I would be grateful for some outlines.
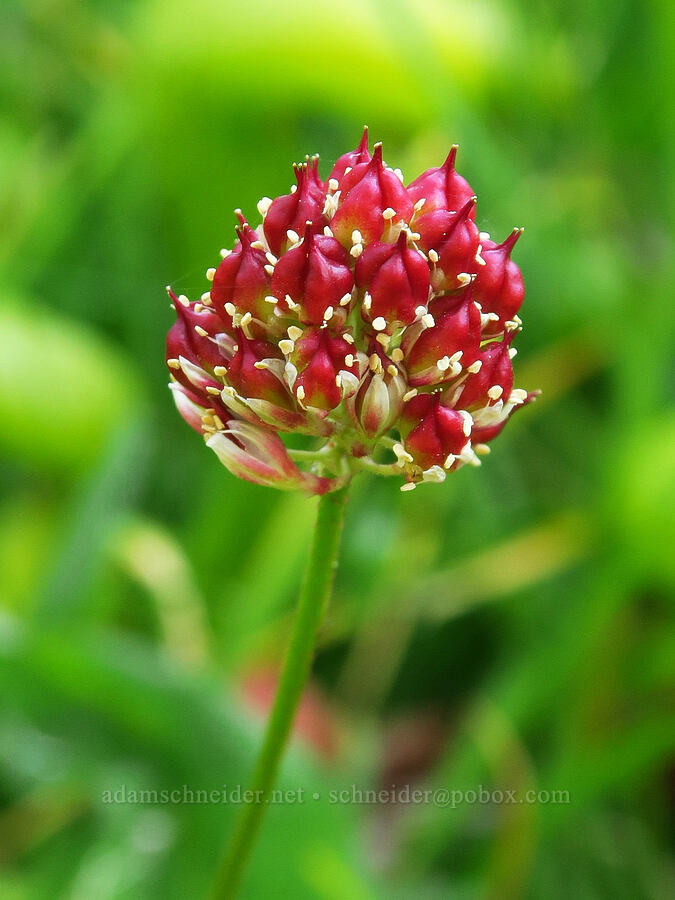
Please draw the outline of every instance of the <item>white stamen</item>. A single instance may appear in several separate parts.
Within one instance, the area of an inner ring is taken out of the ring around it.
[[[471,430],[473,426],[473,418],[469,412],[465,410],[459,410],[459,414],[463,420],[463,431],[465,436],[469,437]]]
[[[404,358],[404,354],[401,348],[397,348],[392,351],[391,355],[392,361],[396,363],[401,362]]]
[[[170,368],[175,369],[180,369],[180,363],[178,359],[174,358],[171,358],[167,360],[167,364]]]
[[[352,367],[354,363],[354,358],[353,354],[350,353],[345,356],[344,360],[345,364],[348,368]]]
[[[494,321],[499,321],[499,316],[496,314],[491,312],[489,313],[481,313],[481,328],[485,327],[489,322]]]
[[[205,329],[198,325],[194,325],[194,329],[199,336],[204,337],[208,337],[208,333]]]
[[[425,328],[430,328],[434,327],[435,323],[434,317],[431,313],[427,313],[421,317],[421,322]]]
[[[292,229],[288,229],[286,233],[287,239],[292,243],[298,243],[300,239],[299,235],[296,231]]]
[[[413,388],[404,394],[403,399],[404,402],[408,402],[410,400],[418,394],[418,390],[415,388]]]
[[[351,301],[352,297],[351,293],[347,293],[339,300],[339,305],[343,307],[348,305]]]
[[[241,321],[241,326],[244,327],[248,325],[252,320],[252,314],[249,312],[247,312],[242,316]]]
[[[289,339],[294,342],[298,340],[302,337],[303,331],[297,326],[293,325],[288,327],[287,332]]]
[[[227,302],[225,305],[225,310],[228,315],[233,316],[236,314],[236,309],[235,305],[231,302]]]
[[[272,276],[274,273],[274,266],[269,264],[268,264],[264,266],[264,270],[266,271],[268,275]]]
[[[513,347],[510,347],[508,351],[509,358],[512,359],[517,355],[517,348]]]
[[[393,364],[389,364],[387,367],[387,372],[393,377],[397,376],[398,374],[398,369]]]
[[[304,388],[301,384],[297,389],[296,394],[298,400],[302,401],[305,397],[305,392]]]
[[[224,259],[228,257],[232,252],[232,250],[225,248],[221,248],[219,252],[220,256]]]
[[[428,254],[429,260],[434,264],[438,263],[439,257],[439,256],[436,250],[432,249],[431,249]]]
[[[414,205],[414,210],[418,212],[423,208],[426,203],[426,198],[420,198]]]
[[[352,244],[359,244],[363,242],[363,239],[360,230],[354,230],[351,236]]]
[[[338,180],[334,178],[330,178],[328,184],[329,189],[334,192],[338,190],[339,184]]]
[[[218,396],[220,396],[221,392],[221,389],[215,386],[210,385],[206,385],[206,392],[211,395]]]
[[[482,366],[482,360],[477,360],[467,367],[467,371],[473,374],[477,374],[480,370]]]
[[[187,296],[183,294],[182,294],[178,296],[178,300],[183,306],[188,307],[189,305],[189,300]]]
[[[272,305],[276,305],[278,301],[276,297],[269,295],[264,298],[265,302],[266,302]]]
[[[278,258],[275,255],[268,251],[265,255],[270,264],[274,266],[278,262]]]
[[[348,343],[352,345],[354,344],[354,338],[351,334],[347,333],[346,333],[342,335],[343,339]]]
[[[214,374],[218,377],[224,377],[227,375],[227,371],[226,367],[222,366],[215,366],[214,369]]]
[[[382,316],[378,316],[373,320],[372,324],[374,329],[378,331],[383,331],[386,327],[386,320]]]
[[[213,281],[216,273],[216,269],[214,267],[210,267],[206,272],[206,276],[207,280],[212,281]]]
[[[494,400],[498,400],[501,396],[503,392],[502,386],[498,385],[493,385],[488,389],[487,394],[490,399]]]
[[[372,297],[367,291],[364,296],[363,303],[363,308],[367,311],[371,310],[372,301]]]
[[[328,306],[324,312],[323,317],[323,318],[325,322],[329,322],[331,318],[332,318],[334,313],[334,309],[333,306]]]
[[[404,484],[403,484],[400,489],[402,492],[406,492],[414,490],[416,488],[416,484],[413,482],[409,482]]]
[[[392,207],[387,207],[382,213],[382,217],[387,221],[392,219],[396,216],[396,212]]]
[[[264,196],[258,201],[257,206],[258,211],[263,218],[265,218],[269,209],[273,202],[271,198]]]
[[[473,276],[468,273],[458,273],[457,280],[460,286],[465,286],[472,282]]]
[[[446,458],[443,465],[444,469],[450,469],[456,460],[457,457],[454,454],[450,453]]]
[[[281,339],[278,345],[283,354],[287,355],[293,352],[295,346],[293,340]]]
[[[330,227],[331,226],[325,226],[323,230],[323,235],[329,237],[333,237],[333,233]]]
[[[399,463],[402,464],[406,462],[413,463],[413,457],[405,450],[404,446],[400,443],[395,443],[392,448],[393,451],[396,456]]]
[[[355,244],[350,250],[350,255],[355,258],[357,258],[362,254],[363,250],[363,244]]]

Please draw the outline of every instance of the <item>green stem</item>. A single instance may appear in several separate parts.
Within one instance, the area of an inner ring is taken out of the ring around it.
[[[261,750],[252,776],[251,791],[255,802],[244,804],[231,839],[227,846],[218,871],[212,896],[214,900],[230,900],[236,896],[265,812],[296,711],[309,674],[318,629],[331,594],[334,576],[337,566],[338,551],[348,489],[348,485],[339,490],[325,495],[320,499],[316,526],[304,580],[297,607],[290,643],[288,647],[273,707],[267,725]]]

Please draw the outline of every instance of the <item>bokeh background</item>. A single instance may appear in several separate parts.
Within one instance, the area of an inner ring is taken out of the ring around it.
[[[249,898],[666,898],[674,887],[667,828],[673,824],[673,631],[675,421],[672,404],[675,6],[665,1],[315,0],[311,3],[217,0],[3,0],[0,19],[0,891],[1,900],[203,897],[236,804],[120,802],[134,790],[231,789],[246,782],[285,641],[313,523],[315,501],[249,485],[230,476],[177,416],[166,387],[162,340],[172,320],[163,285],[194,296],[205,290],[204,270],[233,239],[234,206],[254,217],[258,197],[288,191],[292,160],[319,151],[325,176],[337,155],[357,143],[364,122],[408,178],[441,162],[452,142],[460,143],[458,167],[479,194],[479,224],[498,238],[525,224],[515,255],[528,285],[517,364],[518,384],[544,393],[506,429],[480,471],[467,467],[445,483],[401,495],[396,484],[359,479],[350,502],[336,591],[281,786],[312,797],[272,807],[245,888]],[[330,790],[392,786],[434,789],[567,791],[568,803],[330,803]]]

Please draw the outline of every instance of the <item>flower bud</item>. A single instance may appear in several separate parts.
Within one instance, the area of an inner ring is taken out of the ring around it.
[[[358,384],[359,370],[359,361],[352,345],[347,342],[344,337],[331,335],[326,328],[308,328],[294,344],[293,348],[289,353],[289,369],[287,365],[287,376],[293,392],[303,407],[312,407],[320,410],[329,411],[337,407],[345,395],[354,392]]]
[[[224,429],[213,434],[205,441],[231,473],[238,477],[261,485],[275,487],[283,490],[302,489],[311,493],[322,494],[339,486],[334,480],[318,477],[310,473],[302,473],[291,460],[283,443],[278,436],[251,423],[234,420],[228,420]]]
[[[399,327],[411,324],[415,320],[419,307],[426,308],[429,295],[429,267],[424,257],[416,250],[407,247],[407,233],[402,231],[396,244],[376,242],[367,246],[356,262],[355,278],[358,288],[370,295],[370,304],[362,309],[363,318],[372,322],[384,320],[388,333]]]
[[[189,390],[182,384],[174,380],[169,386],[172,393],[173,400],[180,415],[189,426],[199,433],[203,435],[203,417],[206,411],[204,405],[205,399],[194,392]],[[221,421],[224,421],[223,416],[227,419],[227,414],[224,408],[218,410],[219,416],[222,412]],[[216,412],[212,408],[211,412]]]
[[[215,339],[216,334],[225,331],[225,327],[220,317],[212,310],[200,304],[190,303],[183,298],[178,298],[169,287],[168,292],[172,300],[177,318],[168,333],[166,343],[166,360],[183,357],[211,368],[224,362],[222,351]]]
[[[481,334],[481,314],[470,293],[466,291],[459,295],[439,298],[428,305],[434,324],[426,329],[423,321],[406,330],[401,346],[405,356],[409,382],[414,387],[445,382],[456,377],[465,368],[475,360],[480,346]]]
[[[201,304],[190,304],[185,297],[177,297],[169,287],[168,292],[172,299],[177,318],[168,333],[166,344],[166,361],[171,373],[172,389],[181,386],[190,400],[197,404],[208,407],[215,406],[222,413],[218,398],[223,385],[215,370],[226,363],[231,347],[225,345],[218,339],[228,337],[221,333],[223,326],[220,318]],[[174,399],[182,416],[195,428],[193,412],[182,396],[174,393]],[[186,411],[190,413],[190,419],[186,418]]]
[[[432,283],[435,290],[456,290],[461,284],[459,277],[462,273],[472,272],[476,264],[476,256],[480,243],[479,231],[473,220],[476,198],[472,197],[459,212],[452,213],[444,209],[438,209],[422,216],[415,223],[415,229],[420,235],[420,248],[428,253],[432,250],[436,251],[437,261],[433,264]]]
[[[444,209],[450,211],[458,211],[474,196],[474,192],[466,180],[455,171],[455,163],[457,145],[451,148],[449,155],[442,166],[428,169],[408,186],[408,193],[414,204],[425,201],[421,208],[421,213],[425,214],[437,209]],[[475,206],[470,212],[470,217],[475,219]]]
[[[495,323],[491,330],[498,333],[507,322],[513,321],[523,301],[525,292],[522,275],[519,268],[510,258],[513,247],[522,233],[522,229],[514,229],[510,236],[499,245],[490,240],[483,240],[480,255],[484,264],[475,266],[470,270],[478,275],[474,285],[474,297],[481,305],[484,313],[495,313],[499,318],[499,324]]]
[[[385,228],[396,222],[408,222],[413,212],[413,203],[397,175],[383,165],[381,144],[376,144],[371,162],[359,163],[341,180],[339,204],[330,224],[334,236],[347,248],[356,243],[353,239],[356,232],[365,244],[381,239]]]
[[[370,162],[371,158],[368,147],[368,129],[366,125],[364,129],[363,135],[357,148],[342,155],[337,160],[329,177],[328,184],[333,179],[339,183],[345,174],[345,170],[349,168],[352,169],[361,164]]]
[[[407,390],[407,383],[402,369],[389,358],[380,343],[374,339],[370,345],[369,365],[356,394],[346,402],[351,416],[368,438],[375,438],[390,429],[399,418],[403,405],[403,398]]]
[[[354,281],[349,265],[350,257],[344,247],[333,237],[312,233],[311,226],[307,225],[302,243],[286,252],[276,265],[271,284],[271,294],[278,299],[280,309],[292,309],[302,323],[318,325],[328,322],[334,327],[344,321],[347,311],[343,299],[351,294]]]
[[[418,394],[406,403],[401,414],[399,429],[404,439],[404,448],[412,457],[414,464],[425,470],[435,466],[443,468],[450,468],[457,457],[461,455],[469,442],[471,431],[471,417],[467,414],[442,405],[440,393]]]
[[[237,349],[227,367],[227,384],[221,398],[231,411],[256,423],[263,423],[282,430],[302,430],[307,421],[303,412],[299,409],[284,380],[285,362],[277,345],[268,342],[248,339],[241,328],[237,332]],[[247,415],[246,409],[252,411],[254,416]]]
[[[236,229],[240,241],[234,250],[225,257],[216,269],[211,290],[211,298],[214,308],[225,322],[240,319],[247,314],[262,323],[267,322],[272,314],[271,306],[264,301],[269,292],[269,276],[265,267],[268,262],[262,246],[253,246],[258,243],[256,234],[247,223]]]
[[[313,232],[321,232],[327,223],[323,213],[326,196],[326,192],[318,173],[318,156],[298,166],[294,166],[297,183],[297,189],[289,194],[278,197],[272,202],[265,216],[263,228],[270,250],[274,255],[279,256],[293,241],[288,235],[289,230],[299,235],[304,231],[306,222],[312,222]]]

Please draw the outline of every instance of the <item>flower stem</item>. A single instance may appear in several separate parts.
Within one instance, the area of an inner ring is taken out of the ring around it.
[[[296,612],[290,641],[283,666],[273,707],[267,724],[262,747],[252,776],[251,789],[254,802],[245,804],[242,808],[231,839],[227,846],[218,870],[212,895],[213,900],[230,900],[236,896],[266,809],[297,708],[309,674],[317,632],[330,596],[337,564],[340,538],[348,489],[347,485],[337,491],[323,495],[319,502],[317,520],[311,549]]]

